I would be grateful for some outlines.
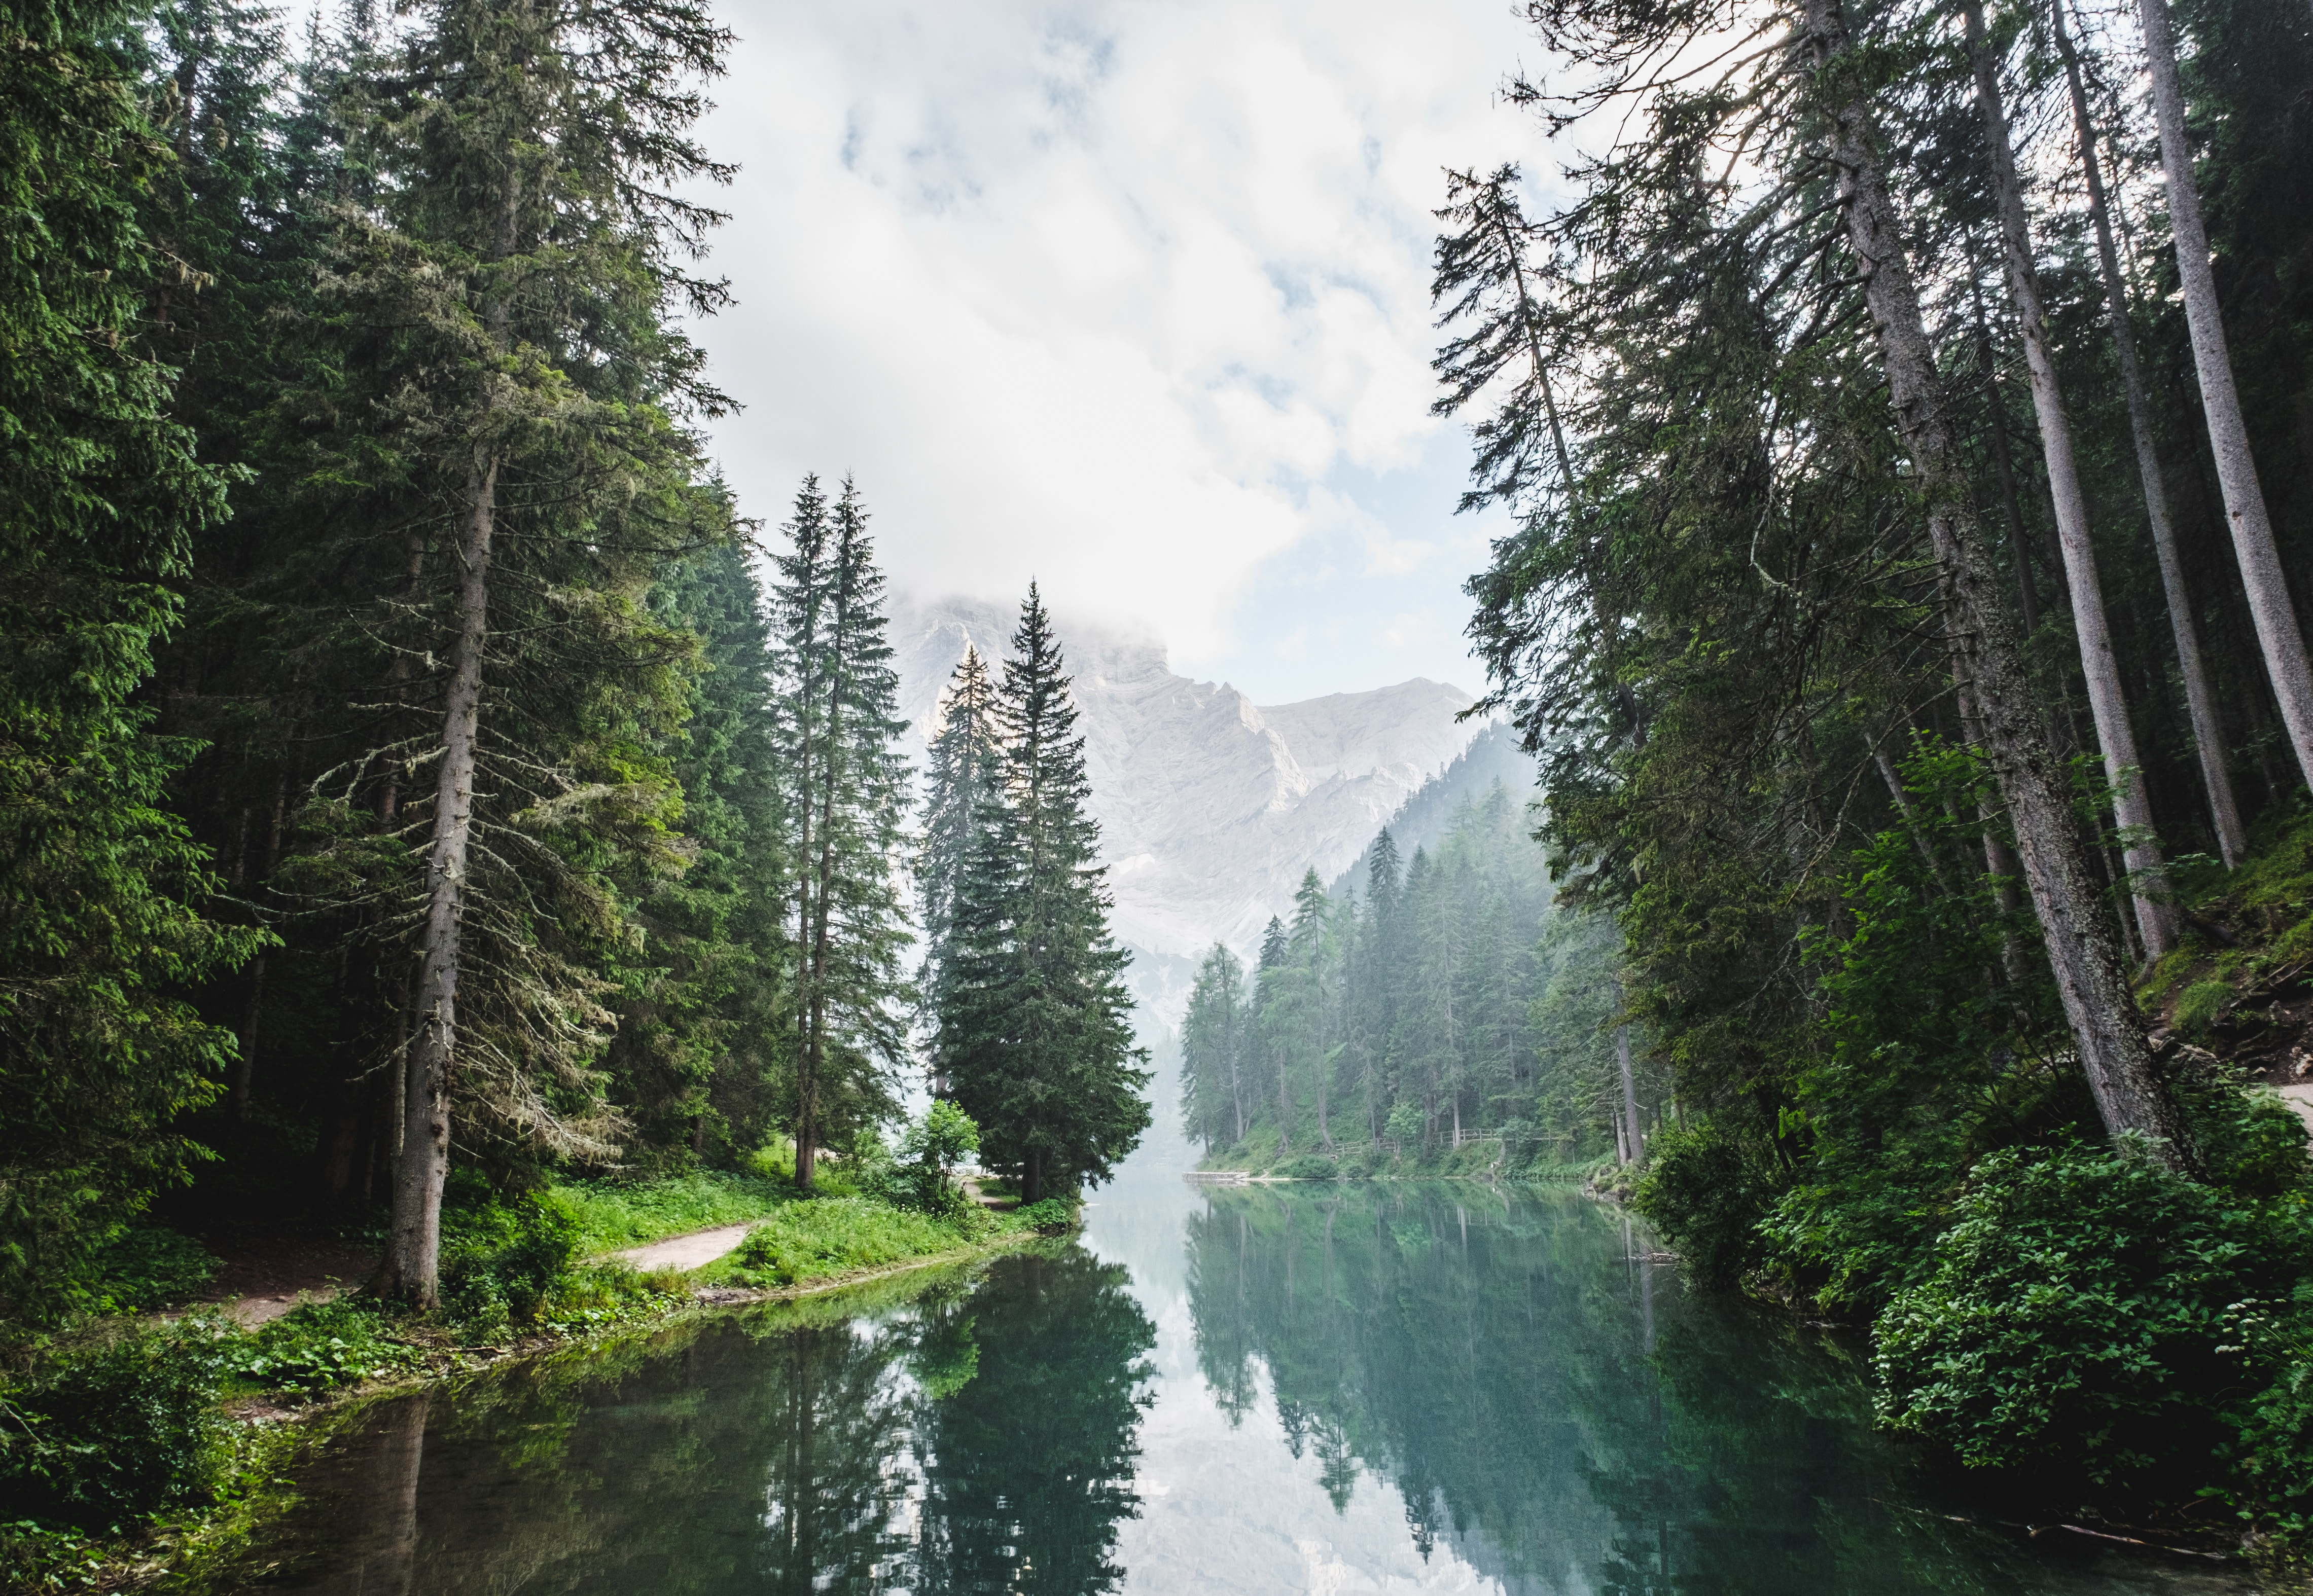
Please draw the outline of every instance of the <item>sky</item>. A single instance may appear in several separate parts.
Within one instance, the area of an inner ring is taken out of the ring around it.
[[[1453,513],[1469,456],[1464,425],[1431,417],[1429,260],[1446,166],[1554,168],[1538,129],[1497,97],[1502,80],[1538,51],[1506,0],[726,0],[721,13],[741,37],[701,136],[715,157],[739,164],[709,267],[730,279],[739,303],[698,329],[717,380],[744,408],[713,426],[715,453],[747,513],[775,527],[805,470],[857,479],[893,586],[913,596],[1017,599],[1033,575],[1056,611],[1159,636],[1177,670],[1272,704],[1426,676],[1480,691],[1462,589],[1501,522]]]

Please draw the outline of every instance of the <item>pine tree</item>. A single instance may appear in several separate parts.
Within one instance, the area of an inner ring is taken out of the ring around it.
[[[807,478],[797,495],[787,550],[776,559],[775,646],[796,873],[796,975],[790,1001],[794,1053],[791,1110],[797,1185],[812,1189],[815,1153],[840,1135],[887,1118],[895,1107],[889,1075],[905,1052],[904,1007],[910,989],[900,960],[910,936],[895,872],[902,849],[908,778],[884,605],[884,578],[874,563],[864,504],[849,480],[831,513],[814,478]]]
[[[171,157],[140,110],[107,7],[11,4],[0,19],[0,1303],[29,1314],[70,1302],[90,1250],[161,1186],[182,1177],[195,1153],[171,1121],[211,1097],[233,1043],[182,1000],[186,988],[251,952],[256,938],[220,928],[203,911],[216,886],[207,856],[164,806],[168,779],[193,750],[156,734],[135,697],[180,609],[170,585],[185,578],[192,533],[224,512],[224,473],[198,462],[192,435],[169,417],[171,374],[138,344],[142,294],[163,267],[135,219],[138,200]]]
[[[982,1127],[984,1160],[1017,1174],[1027,1199],[1106,1179],[1149,1122],[1147,1054],[1133,1045],[1123,973],[1129,956],[1111,939],[1104,868],[1097,863],[1098,827],[1086,810],[1090,788],[1062,655],[1037,589],[1032,584],[996,698],[1005,754],[1002,798],[965,865],[954,900],[949,930],[951,973],[938,1018],[937,1053],[948,1068],[954,1099]]]
[[[730,36],[690,0],[629,0],[585,11],[534,7],[523,0],[433,0],[418,12],[400,64],[348,132],[349,151],[380,177],[374,210],[340,209],[339,325],[347,338],[383,338],[386,359],[359,373],[378,402],[339,468],[356,481],[379,481],[381,443],[393,450],[390,477],[418,485],[440,541],[426,574],[445,588],[425,825],[420,959],[383,1292],[426,1306],[435,1300],[441,1201],[459,1096],[526,1150],[602,1155],[615,1144],[593,1067],[611,1022],[602,943],[621,935],[614,860],[679,859],[664,841],[673,784],[636,759],[634,715],[679,715],[678,665],[690,643],[650,625],[641,601],[673,549],[715,536],[685,501],[698,447],[671,412],[714,412],[725,402],[699,378],[700,354],[673,324],[675,305],[709,312],[724,294],[680,269],[717,215],[662,186],[726,176],[687,136],[704,106],[694,84],[718,74]],[[624,703],[595,697],[612,671],[629,675]],[[571,849],[553,831],[584,825],[588,846]]]
[[[778,1022],[793,972],[794,940],[786,918],[793,867],[787,847],[783,785],[770,682],[770,630],[762,598],[743,545],[726,541],[671,570],[653,591],[653,604],[669,623],[697,634],[703,647],[690,719],[673,744],[673,771],[685,797],[679,831],[693,852],[683,874],[660,882],[635,911],[636,925],[647,940],[641,958],[629,962],[617,1036],[609,1060],[614,1099],[625,1109],[647,1160],[677,1162],[760,1146],[775,1109],[774,1094],[791,1067],[787,1030]]]
[[[919,1012],[936,1020],[948,974],[955,900],[964,867],[1000,800],[1003,754],[996,723],[995,699],[986,664],[969,644],[942,700],[940,727],[929,742],[924,825],[915,866],[925,953],[918,978]],[[936,1053],[932,1067],[935,1092],[942,1090],[946,1070]]]
[[[1182,1028],[1182,1113],[1190,1136],[1211,1150],[1242,1142],[1248,1125],[1246,1095],[1247,1045],[1250,1021],[1244,965],[1226,945],[1217,942],[1207,954],[1195,977]]]

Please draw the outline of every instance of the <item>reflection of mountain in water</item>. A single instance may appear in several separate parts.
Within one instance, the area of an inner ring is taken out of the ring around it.
[[[1508,1592],[1755,1592],[1781,1596],[2048,1589],[2015,1575],[2002,1549],[1929,1512],[1892,1513],[1887,1504],[1922,1496],[1904,1457],[1871,1436],[1864,1384],[1843,1355],[1789,1323],[1687,1305],[1670,1270],[1649,1262],[1618,1215],[1579,1199],[1536,1200],[1489,1189],[1338,1185],[1214,1192],[1189,1225],[1191,1303],[1202,1374],[1223,1410],[1245,1415],[1268,1390],[1296,1455],[1313,1455],[1338,1508],[1368,1470],[1397,1489],[1423,1555],[1441,1546]]]

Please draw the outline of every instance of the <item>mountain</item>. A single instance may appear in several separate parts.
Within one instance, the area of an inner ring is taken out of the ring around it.
[[[1162,644],[1080,623],[1057,618],[1086,737],[1088,770],[1115,899],[1118,939],[1135,949],[1135,994],[1168,1023],[1179,1013],[1200,954],[1216,939],[1249,949],[1271,914],[1288,913],[1294,889],[1308,866],[1330,879],[1358,859],[1381,823],[1469,745],[1474,728],[1455,718],[1473,698],[1454,686],[1417,679],[1380,689],[1261,707],[1229,685],[1194,681],[1172,672]],[[1010,607],[968,600],[897,601],[889,627],[901,683],[901,706],[919,747],[936,722],[938,697],[968,642],[993,663],[1004,658],[1017,613]]]
[[[1519,749],[1517,732],[1505,723],[1490,724],[1445,768],[1410,795],[1385,821],[1401,858],[1408,861],[1418,847],[1434,849],[1450,828],[1456,812],[1464,802],[1482,802],[1497,781],[1507,789],[1514,802],[1525,806],[1537,799],[1537,770],[1533,758]],[[1367,851],[1361,850],[1358,858],[1332,880],[1331,891],[1337,898],[1351,888],[1362,895],[1367,881]]]

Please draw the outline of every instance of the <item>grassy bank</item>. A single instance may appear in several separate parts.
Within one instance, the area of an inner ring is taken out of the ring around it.
[[[843,1194],[804,1197],[774,1175],[694,1175],[647,1183],[561,1185],[512,1201],[471,1201],[446,1214],[442,1307],[419,1315],[359,1295],[307,1302],[258,1329],[244,1329],[213,1308],[166,1319],[116,1312],[13,1344],[0,1392],[0,1588],[41,1592],[128,1589],[226,1548],[261,1518],[289,1453],[312,1437],[311,1420],[339,1418],[376,1396],[538,1354],[585,1357],[607,1342],[734,1302],[803,1297],[1016,1246],[1070,1222],[1067,1207],[1000,1213],[958,1202],[925,1214],[853,1193],[840,1178],[823,1185]],[[737,1251],[699,1271],[644,1273],[600,1254],[694,1230],[747,1221],[756,1227]],[[174,1279],[199,1283],[181,1248],[146,1248],[173,1258]]]

